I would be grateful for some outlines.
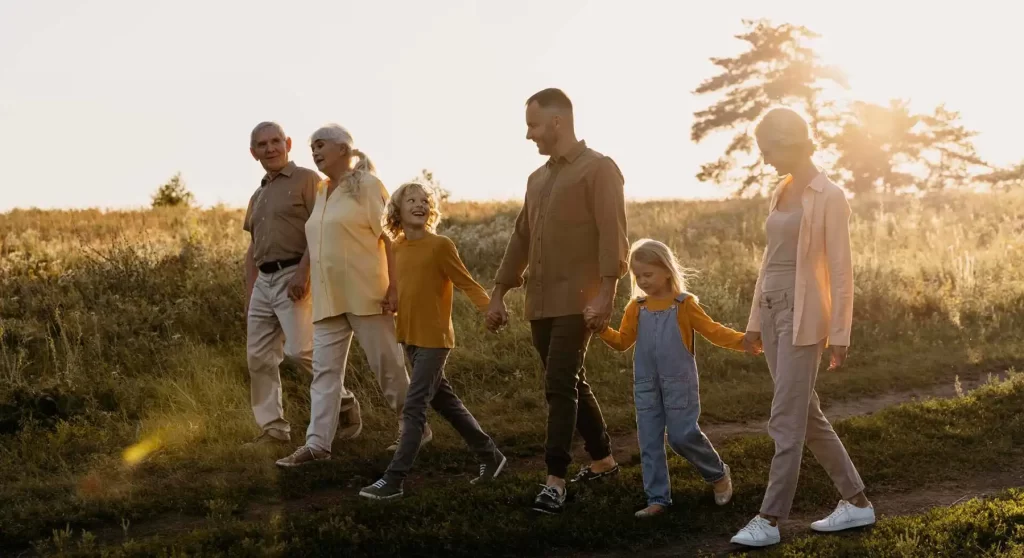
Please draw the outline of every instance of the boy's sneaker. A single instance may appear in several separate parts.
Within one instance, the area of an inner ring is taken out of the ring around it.
[[[317,461],[328,460],[331,458],[331,453],[304,445],[295,450],[291,455],[276,461],[276,465],[280,467],[289,468],[297,467]]]
[[[339,425],[335,437],[339,440],[348,440],[357,438],[360,434],[362,429],[361,408],[359,401],[354,397],[347,401],[343,401],[339,416]]]
[[[731,539],[731,543],[736,544],[753,547],[764,547],[780,543],[780,533],[777,526],[772,526],[768,520],[758,515],[753,519]]]
[[[384,477],[369,486],[360,489],[359,496],[374,500],[389,500],[402,497],[404,493],[402,484],[401,482],[389,481]]]
[[[478,477],[471,480],[471,484],[483,483],[494,479],[502,472],[507,462],[507,458],[499,451],[495,449],[495,458],[489,463],[480,464],[480,473]]]
[[[860,508],[844,500],[840,500],[838,505],[834,512],[827,517],[811,524],[811,529],[820,532],[834,532],[852,528],[868,526],[875,523],[875,515],[873,507],[870,503],[866,508]]]
[[[594,472],[590,465],[582,467],[579,471],[569,482],[573,484],[582,483],[587,483],[616,475],[619,473],[619,467],[617,463],[609,470],[601,472]]]
[[[533,504],[532,509],[538,512],[548,514],[558,514],[562,512],[564,508],[565,496],[565,491],[553,486],[544,486],[542,490],[535,499]]]
[[[433,440],[433,434],[429,424],[425,424],[423,433],[420,444],[420,448],[421,448]],[[400,427],[398,436],[393,444],[388,447],[387,450],[392,452],[396,452],[401,442],[402,430]]]

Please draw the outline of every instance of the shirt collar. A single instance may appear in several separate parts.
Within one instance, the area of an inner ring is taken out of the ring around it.
[[[277,174],[290,178],[296,168],[296,164],[292,161],[289,161],[287,165],[280,170]],[[261,185],[265,185],[271,181],[270,173],[266,173],[261,181]]]
[[[559,157],[551,157],[548,162],[548,165],[550,165],[562,162],[571,164],[581,156],[587,148],[585,140],[581,140],[564,155]]]
[[[792,174],[787,174],[778,184],[772,197],[771,205],[771,209],[774,210],[779,198],[785,189],[792,183],[793,179]],[[829,180],[827,175],[824,171],[820,171],[811,181],[807,186],[818,193],[822,192]]]

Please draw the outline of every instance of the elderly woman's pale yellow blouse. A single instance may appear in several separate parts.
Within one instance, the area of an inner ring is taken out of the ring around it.
[[[359,180],[358,195],[354,195],[344,182],[327,197],[327,180],[319,184],[313,211],[305,226],[311,266],[310,272],[314,322],[347,313],[359,316],[382,314],[381,305],[389,285],[385,246],[381,237],[383,230],[381,219],[389,195],[383,184],[372,174],[361,172],[352,177]]]

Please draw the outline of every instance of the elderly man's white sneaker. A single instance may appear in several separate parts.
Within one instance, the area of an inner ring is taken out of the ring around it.
[[[758,515],[753,519],[731,539],[731,543],[752,547],[764,547],[773,545],[779,543],[781,539],[778,527],[771,525],[770,521]]]
[[[811,529],[818,532],[834,532],[854,528],[867,526],[875,523],[875,515],[873,507],[870,503],[866,508],[860,508],[844,500],[841,500],[833,513],[827,517],[811,524]]]

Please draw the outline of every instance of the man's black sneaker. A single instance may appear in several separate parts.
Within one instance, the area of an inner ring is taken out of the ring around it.
[[[593,472],[590,466],[585,466],[571,479],[570,483],[587,483],[609,477],[613,476],[619,473],[619,466],[616,464],[613,468],[599,473]]]
[[[535,511],[547,514],[558,514],[563,511],[565,499],[565,491],[552,486],[544,486],[542,490],[535,499],[532,508]]]

